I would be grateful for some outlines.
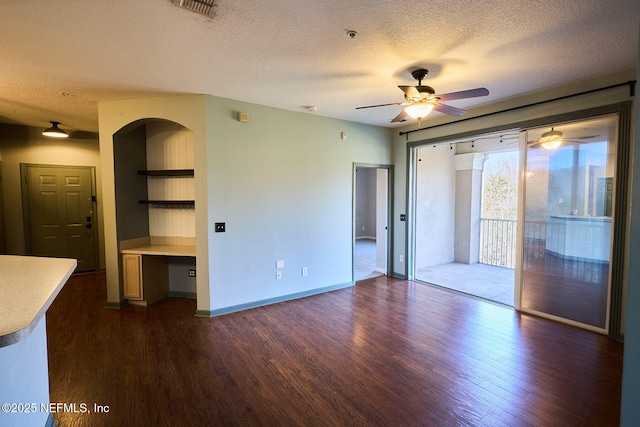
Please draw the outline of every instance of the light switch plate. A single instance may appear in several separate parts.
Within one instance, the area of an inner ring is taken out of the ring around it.
[[[284,260],[277,260],[276,263],[276,268],[279,269],[285,268],[284,267]]]

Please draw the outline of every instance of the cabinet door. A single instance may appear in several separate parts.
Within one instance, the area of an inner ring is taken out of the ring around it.
[[[123,294],[124,298],[132,300],[143,300],[142,262],[142,256],[135,254],[123,254]]]

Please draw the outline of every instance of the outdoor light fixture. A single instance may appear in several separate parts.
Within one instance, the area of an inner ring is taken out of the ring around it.
[[[543,133],[539,141],[539,142],[543,148],[550,150],[558,148],[561,144],[561,140],[563,133],[559,131],[555,131],[552,126],[552,130],[547,132]]]
[[[59,138],[65,138],[69,137],[68,133],[57,126],[61,122],[51,121],[52,126],[44,130],[42,133],[45,136]]]

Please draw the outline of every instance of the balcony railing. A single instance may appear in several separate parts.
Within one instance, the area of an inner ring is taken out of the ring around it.
[[[515,268],[516,248],[516,235],[517,229],[516,220],[481,218],[480,231],[480,247],[479,262],[486,264],[513,269]]]

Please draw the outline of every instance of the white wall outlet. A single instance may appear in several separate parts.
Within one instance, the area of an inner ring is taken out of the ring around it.
[[[277,271],[276,274],[276,280],[280,280],[282,277],[282,273],[281,271]]]
[[[402,262],[404,262],[404,256],[402,255],[399,256],[399,261]]]
[[[276,263],[276,268],[279,269],[285,268],[284,267],[284,260],[277,260]]]
[[[301,270],[302,277],[303,276],[307,276],[308,272],[307,267],[303,267]]]

